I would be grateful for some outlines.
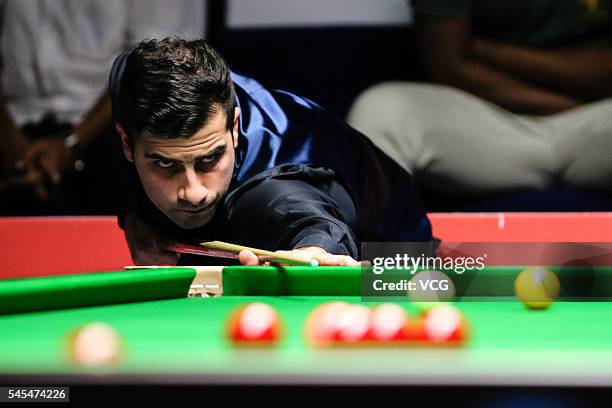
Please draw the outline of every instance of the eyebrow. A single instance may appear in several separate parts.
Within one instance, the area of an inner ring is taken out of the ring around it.
[[[167,161],[175,163],[179,163],[182,161],[175,159],[169,158],[157,153],[151,153],[145,152],[144,154],[145,158],[154,160],[158,160]],[[226,148],[226,143],[218,146],[209,152],[203,155],[197,156],[195,159],[196,162],[215,154],[220,153]]]

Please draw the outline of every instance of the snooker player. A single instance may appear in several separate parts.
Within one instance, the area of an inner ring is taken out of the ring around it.
[[[122,143],[122,179],[126,198],[119,213],[120,224],[124,230],[135,264],[219,264],[219,259],[185,259],[171,250],[172,244],[217,240],[274,251],[283,250],[305,258],[318,260],[321,265],[354,265],[359,257],[360,241],[432,241],[431,227],[422,206],[412,177],[362,135],[315,103],[287,92],[267,89],[253,79],[231,71],[221,56],[203,40],[188,41],[175,38],[146,40],[116,59],[110,77],[114,121]],[[258,265],[260,260],[248,250],[240,253],[240,263]]]

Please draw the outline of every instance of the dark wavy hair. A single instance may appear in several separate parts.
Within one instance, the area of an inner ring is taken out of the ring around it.
[[[139,43],[128,55],[120,86],[119,101],[121,108],[118,114],[118,119],[132,141],[136,136],[147,133],[155,137],[166,139],[191,137],[204,126],[215,111],[215,105],[220,105],[227,115],[227,128],[231,129],[234,118],[235,94],[229,68],[222,56],[203,40],[189,41],[177,38],[166,38],[162,40],[146,40]]]

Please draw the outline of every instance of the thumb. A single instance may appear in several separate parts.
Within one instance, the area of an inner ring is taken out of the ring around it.
[[[244,250],[239,253],[239,259],[241,264],[247,266],[255,266],[260,265],[260,261],[258,257],[252,252],[248,250]]]

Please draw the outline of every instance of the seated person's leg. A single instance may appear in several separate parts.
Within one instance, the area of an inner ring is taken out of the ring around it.
[[[552,128],[553,143],[558,163],[559,176],[564,185],[569,187],[600,190],[608,193],[612,192],[612,97],[601,101],[589,104],[583,107],[554,116],[549,121]]]
[[[375,144],[415,176],[419,184],[439,193],[480,193],[498,190],[521,188],[544,188],[551,183],[555,162],[544,129],[537,121],[511,113],[479,98],[454,88],[436,85],[401,82],[391,82],[378,85],[365,91],[355,102],[348,116],[348,122],[371,139]]]

